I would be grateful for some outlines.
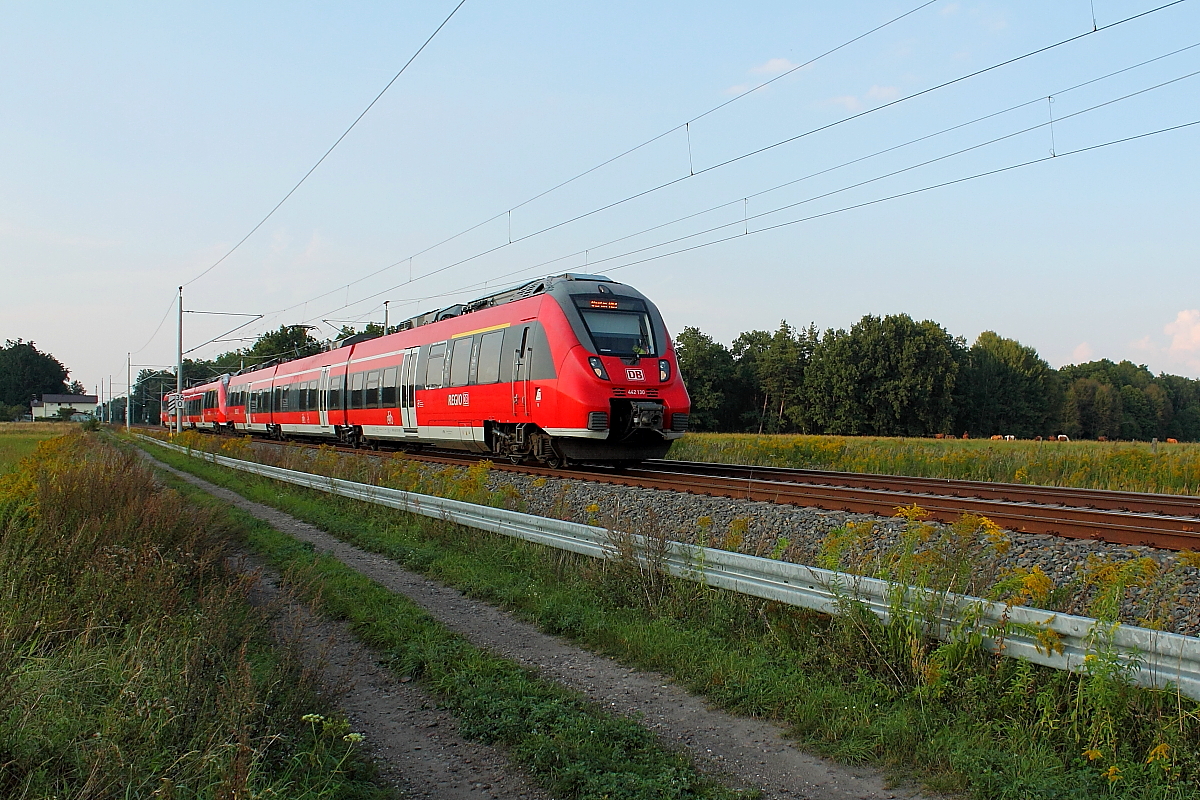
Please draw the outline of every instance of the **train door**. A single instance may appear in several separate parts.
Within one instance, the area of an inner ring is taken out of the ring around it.
[[[250,384],[250,395],[248,417],[248,428],[252,430],[266,430],[266,425],[269,421],[270,401],[270,380]]]
[[[317,394],[318,400],[319,423],[323,433],[329,433],[329,424],[329,377],[330,367],[323,367],[319,381]]]
[[[529,400],[528,396],[530,359],[529,338],[530,326],[525,326],[522,330],[520,336],[520,345],[516,350],[513,363],[511,380],[512,398],[512,412],[514,417],[519,419],[529,417]]]
[[[417,367],[419,348],[412,348],[405,351],[402,364],[399,392],[402,424],[406,433],[418,433],[418,426],[415,395],[417,376]]]

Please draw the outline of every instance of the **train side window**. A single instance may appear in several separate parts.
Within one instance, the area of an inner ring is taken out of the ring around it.
[[[455,387],[465,386],[468,382],[470,367],[470,361],[473,342],[473,337],[463,337],[453,342],[449,385]]]
[[[336,409],[341,411],[341,388],[345,379],[345,375],[329,376],[329,384],[327,402],[328,409],[332,410]]]
[[[365,408],[380,408],[380,373],[377,369],[367,373],[366,382],[366,393]]]
[[[447,347],[444,341],[430,346],[426,367],[426,371],[424,384],[426,389],[441,388],[442,384],[444,365]]]
[[[318,409],[318,398],[317,400],[318,385],[317,381],[314,380],[307,383],[307,391],[306,410],[312,411]]]
[[[382,406],[386,408],[392,408],[397,407],[397,379],[398,367],[392,367],[387,369],[383,372],[382,393]]]
[[[365,380],[365,373],[360,372],[350,375],[350,388],[349,407],[352,409],[363,409],[364,394],[363,391]]]
[[[482,335],[479,350],[476,383],[481,384],[497,383],[500,378],[500,360],[504,335],[504,331],[496,331]]]

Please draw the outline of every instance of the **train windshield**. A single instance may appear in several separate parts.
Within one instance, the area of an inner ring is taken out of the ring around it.
[[[644,303],[640,299],[623,297],[615,298],[611,294],[575,296],[575,303],[591,336],[596,352],[605,355],[623,357],[640,357],[657,355],[652,323]]]

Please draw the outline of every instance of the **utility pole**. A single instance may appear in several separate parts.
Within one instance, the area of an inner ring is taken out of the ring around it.
[[[178,330],[177,369],[176,422],[176,434],[182,434],[182,413],[183,371],[183,332],[182,328],[183,316],[183,309],[182,286],[180,286],[178,301]]]
[[[130,433],[131,422],[133,389],[131,379],[131,354],[127,352],[127,402],[125,412],[125,423],[126,433]]]
[[[390,301],[386,300],[384,302],[384,326],[383,333],[385,336],[388,334],[389,314],[389,305]]]

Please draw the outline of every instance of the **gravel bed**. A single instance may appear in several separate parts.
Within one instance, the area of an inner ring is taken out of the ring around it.
[[[867,552],[883,552],[897,542],[906,522],[901,519],[729,498],[725,498],[570,479],[540,478],[509,472],[491,472],[488,487],[497,491],[510,484],[522,498],[529,513],[638,531],[645,525],[656,526],[672,539],[696,543],[706,532],[700,521],[707,516],[707,540],[718,547],[735,528],[745,528],[739,551],[813,565],[824,536],[848,523],[874,525],[873,539],[867,544]],[[1120,617],[1126,624],[1143,624],[1154,606],[1168,605],[1164,629],[1192,636],[1200,635],[1200,568],[1186,565],[1171,551],[1052,536],[1005,531],[1011,543],[1008,551],[983,566],[993,575],[1013,568],[1039,568],[1060,587],[1076,583],[1060,610],[1087,616],[1090,593],[1081,585],[1090,558],[1117,563],[1148,556],[1157,563],[1163,577],[1146,588],[1134,587],[1127,590]]]

